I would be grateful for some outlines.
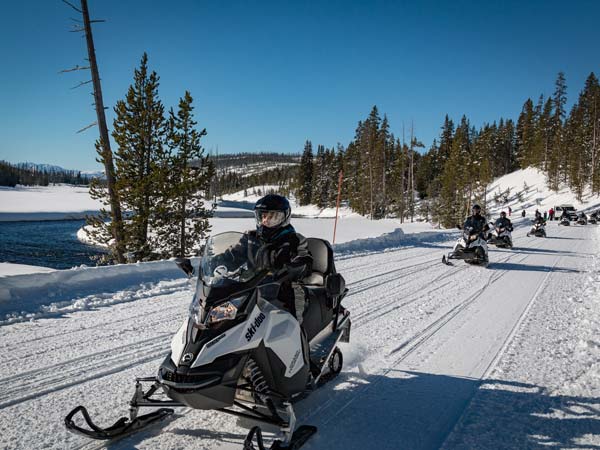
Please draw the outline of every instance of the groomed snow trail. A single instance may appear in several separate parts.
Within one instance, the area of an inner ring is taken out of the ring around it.
[[[345,302],[353,317],[351,344],[343,346],[346,367],[340,376],[297,406],[298,423],[317,425],[319,433],[307,443],[305,449],[439,449],[457,423],[480,387],[481,382],[503,359],[526,314],[540,299],[555,295],[548,289],[582,278],[597,228],[591,227],[559,227],[554,223],[548,226],[548,239],[525,237],[526,228],[515,231],[513,250],[491,250],[489,268],[471,267],[458,260],[451,268],[440,263],[450,244],[435,243],[341,260],[336,266],[346,279],[350,292]],[[97,448],[102,446],[66,432],[62,423],[65,414],[77,404],[84,404],[100,424],[106,425],[127,413],[127,404],[133,392],[133,381],[136,376],[152,376],[169,350],[170,339],[187,313],[192,290],[186,288],[96,310],[77,312],[66,317],[0,326],[0,448]],[[237,425],[233,417],[215,412],[180,409],[175,418],[149,430],[112,444],[110,448],[148,448],[239,449],[247,430]]]

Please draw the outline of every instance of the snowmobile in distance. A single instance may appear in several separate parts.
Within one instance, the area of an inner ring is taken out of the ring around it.
[[[527,234],[527,237],[533,236],[538,237],[547,237],[545,229],[545,223],[541,222],[540,223],[534,222],[533,226]]]
[[[500,248],[513,248],[512,240],[512,236],[510,231],[506,227],[498,226],[493,222],[489,222],[492,229],[491,236],[488,242]]]
[[[595,212],[590,215],[589,222],[591,224],[597,224],[598,220],[598,214],[599,213]]]
[[[212,409],[278,428],[283,438],[274,441],[270,449],[298,449],[317,431],[315,427],[305,425],[297,427],[293,405],[341,372],[343,357],[337,343],[349,342],[351,325],[350,314],[341,304],[348,291],[344,279],[335,269],[332,249],[328,241],[308,237],[308,246],[313,258],[312,273],[302,281],[308,296],[302,326],[277,298],[281,284],[291,278],[294,268],[285,268],[275,273],[254,266],[260,248],[250,248],[233,259],[231,250],[242,241],[243,233],[227,232],[208,238],[201,261],[195,294],[187,317],[171,341],[171,351],[159,368],[157,376],[136,379],[135,392],[131,401],[129,418],[124,417],[106,429],[94,424],[85,408],[80,406],[71,411],[65,419],[67,430],[96,439],[113,439],[129,434],[174,413],[173,407],[190,407],[196,409]],[[260,427],[254,426],[244,441],[244,450],[253,450],[255,436],[259,450],[265,450]],[[178,265],[191,277],[193,270],[189,260],[180,260]],[[138,417],[139,408],[161,408],[152,413]],[[86,424],[86,428],[77,424],[74,419],[80,413]],[[149,388],[144,390],[143,383],[149,384]]]
[[[451,265],[450,259],[461,259],[470,264],[488,266],[488,249],[486,240],[483,238],[482,233],[470,227],[463,228],[457,225],[457,228],[463,231],[462,235],[457,241],[452,251],[447,255],[443,255],[442,262],[447,265]]]
[[[584,213],[582,213],[578,216],[577,223],[579,225],[587,225],[588,222],[587,217]]]
[[[570,221],[569,219],[566,215],[562,217],[559,223],[559,225],[568,226],[570,226]]]

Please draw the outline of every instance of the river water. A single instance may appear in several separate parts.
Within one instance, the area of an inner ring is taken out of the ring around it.
[[[102,250],[92,246],[82,244],[76,237],[77,231],[85,224],[85,220],[63,220],[59,221],[36,221],[0,222],[0,262],[6,262],[42,266],[58,269],[66,269],[84,264],[89,265],[97,265],[92,258],[102,254]]]

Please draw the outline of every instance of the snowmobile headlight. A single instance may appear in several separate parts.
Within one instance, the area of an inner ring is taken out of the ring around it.
[[[242,296],[233,298],[226,302],[212,308],[211,309],[208,314],[208,325],[215,323],[225,320],[232,320],[236,318],[239,309],[242,304],[246,298],[246,296]]]
[[[472,234],[474,235],[469,236],[469,241],[475,241],[477,238],[477,234]]]

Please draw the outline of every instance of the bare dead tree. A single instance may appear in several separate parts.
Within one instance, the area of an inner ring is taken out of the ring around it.
[[[92,34],[91,23],[102,22],[104,20],[90,20],[87,0],[81,0],[81,9],[66,0],[62,1],[81,14],[83,19],[83,28],[78,27],[71,31],[84,31],[86,38],[89,67],[77,67],[62,71],[67,72],[77,70],[90,69],[92,77],[94,101],[100,137],[99,142],[99,152],[104,164],[111,215],[111,227],[112,235],[115,241],[114,252],[117,262],[124,263],[124,241],[123,222],[120,201],[115,185],[115,173],[112,153],[106,120],[99,74]],[[95,123],[83,128],[80,132],[96,124]],[[89,82],[82,82],[78,87]]]

